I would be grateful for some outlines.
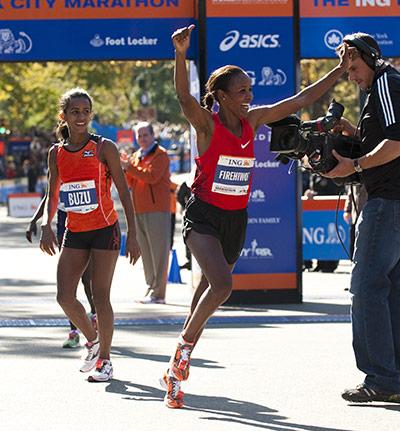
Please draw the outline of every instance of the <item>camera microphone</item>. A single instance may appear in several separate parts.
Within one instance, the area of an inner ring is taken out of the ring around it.
[[[282,154],[278,154],[275,158],[275,160],[285,165],[289,164],[290,158]]]
[[[323,133],[327,132],[336,126],[342,116],[344,111],[344,107],[333,99],[328,109],[326,116],[318,118],[317,120],[302,122],[302,128],[304,131],[319,132]]]

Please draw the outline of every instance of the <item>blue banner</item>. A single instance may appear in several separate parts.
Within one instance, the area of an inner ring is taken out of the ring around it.
[[[207,64],[209,73],[217,68],[227,64],[233,64],[243,68],[248,73],[252,80],[253,89],[255,96],[254,103],[271,103],[289,96],[293,94],[294,73],[293,50],[293,18],[263,18],[207,18]]]
[[[0,61],[29,61],[100,60],[159,59],[174,58],[174,50],[170,35],[178,28],[192,24],[194,19],[185,18],[159,19],[113,19],[91,20],[86,19],[76,20],[47,20],[1,21],[0,54]],[[192,59],[195,55],[195,44],[193,43],[188,52],[188,57]]]
[[[30,148],[31,140],[22,139],[20,140],[10,140],[8,144],[8,153],[23,152],[30,152]]]
[[[270,129],[264,126],[258,130],[255,140],[255,153],[256,159],[253,170],[253,180],[248,209],[248,226],[245,244],[240,257],[235,267],[234,274],[241,274],[296,273],[296,215],[295,174],[288,176],[288,168],[275,161],[276,154],[269,153]],[[273,103],[294,94],[293,22],[292,18],[262,17],[264,18],[207,18],[207,57],[208,75],[217,68],[227,64],[233,64],[241,67],[251,76],[254,95],[252,106]]]
[[[323,18],[320,17],[316,18],[300,18],[300,24],[301,58],[324,58],[337,57],[335,50],[337,46],[341,44],[342,40],[345,35],[360,31],[370,34],[375,38],[380,46],[383,56],[390,57],[399,55],[400,37],[400,33],[398,29],[399,23],[399,17],[359,17]]]
[[[335,211],[321,210],[323,211],[303,211],[303,260],[317,259],[324,260],[332,260],[349,259],[349,258],[338,237],[335,219]],[[343,210],[339,210],[337,215],[338,229],[341,238],[348,252],[349,249],[349,225],[344,222],[343,215]]]
[[[285,273],[296,272],[296,180],[295,173],[289,175],[288,168],[275,160],[276,154],[269,153],[270,129],[261,126],[257,134],[255,144],[255,151],[256,159],[253,180],[248,209],[248,226],[245,244],[238,262],[235,268],[235,273]]]

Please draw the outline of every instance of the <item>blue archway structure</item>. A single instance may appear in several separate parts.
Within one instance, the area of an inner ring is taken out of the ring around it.
[[[345,34],[360,30],[372,34],[380,44],[385,56],[399,56],[400,36],[396,28],[400,13],[400,0],[136,0],[0,0],[0,62],[34,61],[172,59],[174,54],[170,37],[174,29],[196,23],[188,56],[198,67],[190,72],[194,90],[198,96],[209,73],[224,64],[240,65],[251,77],[255,96],[254,105],[272,103],[295,93],[299,87],[299,58],[326,58],[335,56],[334,50]],[[280,165],[269,151],[269,128],[261,127],[256,136],[256,161],[249,207],[249,223],[245,245],[234,272],[234,291],[230,302],[300,302],[302,298],[302,226],[300,182],[296,172],[290,176],[286,167]]]

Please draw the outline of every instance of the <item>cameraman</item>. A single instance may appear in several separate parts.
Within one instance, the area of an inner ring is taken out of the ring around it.
[[[355,82],[367,95],[365,104],[360,115],[359,127],[355,127],[347,119],[342,119],[339,124],[341,130],[345,133],[359,137],[361,141],[361,158],[354,160],[342,157],[336,151],[332,151],[339,164],[324,176],[329,178],[346,177],[355,172],[360,172],[368,194],[368,200],[357,221],[353,271],[351,277],[353,346],[358,368],[366,374],[364,382],[355,388],[344,391],[341,396],[349,402],[362,402],[379,401],[400,403],[400,72],[382,60],[379,45],[372,36],[364,33],[355,33],[344,37],[343,43],[348,45],[352,51],[348,73],[350,80]]]

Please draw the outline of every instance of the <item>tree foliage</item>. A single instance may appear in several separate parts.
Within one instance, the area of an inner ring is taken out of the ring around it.
[[[311,105],[302,110],[302,120],[311,120],[325,115],[329,105],[333,99],[344,106],[345,110],[343,116],[349,120],[354,124],[357,124],[359,113],[359,107],[360,101],[359,90],[356,84],[349,81],[346,73],[340,78],[335,86]],[[310,59],[301,61],[301,89],[315,82],[322,77],[338,64],[338,59]]]
[[[94,116],[100,123],[118,126],[126,125],[137,118],[137,110],[142,107],[140,103],[140,95],[145,92],[151,95],[151,106],[156,109],[159,122],[185,123],[176,97],[173,82],[173,61],[100,61],[98,62],[55,62],[11,63],[0,63],[0,117],[8,120],[12,128],[24,133],[32,126],[52,130],[57,122],[58,100],[65,91],[78,86],[87,90],[94,98]]]
[[[151,107],[156,108],[159,122],[187,123],[182,114],[176,96],[173,81],[173,61],[108,61],[72,62],[0,63],[0,117],[8,120],[12,128],[16,128],[22,133],[26,132],[31,126],[52,130],[57,122],[58,100],[64,92],[74,87],[80,86],[87,90],[94,98],[94,110],[95,118],[99,123],[120,126],[127,126],[137,118],[137,111],[141,108],[140,97],[144,92],[151,96]],[[302,110],[302,120],[315,119],[325,114],[330,103],[333,98],[345,107],[344,117],[348,118],[353,124],[357,124],[359,113],[359,91],[357,85],[348,81],[347,76],[342,76],[335,86],[313,104]],[[338,59],[313,59],[301,61],[301,88],[314,83],[337,64]]]

